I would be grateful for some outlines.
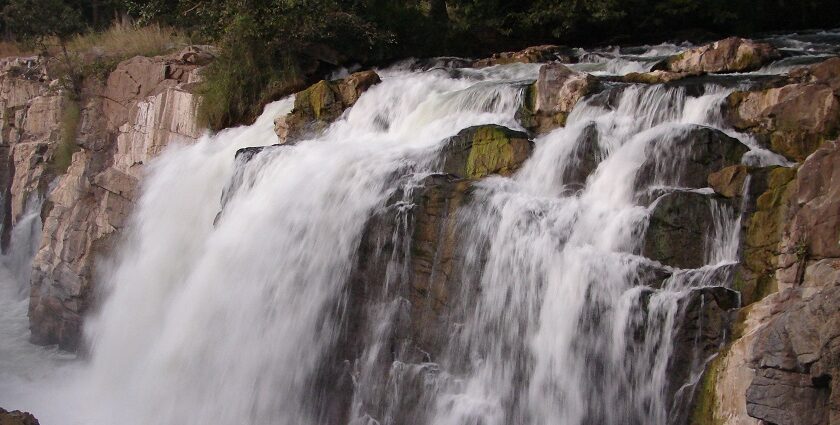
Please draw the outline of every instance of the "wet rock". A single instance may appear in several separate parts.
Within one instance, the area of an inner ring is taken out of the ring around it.
[[[303,137],[321,132],[332,122],[339,118],[344,111],[355,103],[364,91],[381,81],[378,75],[373,71],[368,70],[355,73],[341,80],[329,81],[323,80],[296,94],[294,109],[287,115],[280,116],[275,119],[275,131],[280,140],[280,144],[293,143]]]
[[[714,219],[712,213],[712,197],[695,192],[677,191],[662,196],[653,205],[648,226],[643,245],[643,255],[669,266],[688,269],[702,267],[705,263],[703,254],[705,251],[706,243],[714,228]]]
[[[596,91],[599,86],[598,79],[586,73],[575,71],[561,64],[548,64],[541,67],[537,81],[526,89],[526,95],[521,108],[516,115],[524,127],[536,133],[546,133],[558,127],[564,126],[568,115],[580,99]]]
[[[780,57],[778,51],[770,45],[765,43],[758,43],[752,40],[735,37],[730,37],[716,42],[685,51],[673,56],[654,66],[654,70],[662,70],[674,72],[707,73],[747,72],[755,70],[775,59]]]
[[[749,304],[762,298],[777,289],[775,274],[778,263],[779,245],[787,217],[790,199],[795,188],[791,183],[795,176],[795,170],[784,167],[768,167],[751,171],[750,185],[747,189],[750,202],[746,207],[745,229],[743,239],[742,267],[735,283],[735,288],[741,291],[745,304]]]
[[[636,175],[636,188],[644,188],[652,185],[691,188],[702,188],[707,186],[709,175],[725,167],[740,164],[741,158],[749,149],[739,141],[716,129],[701,126],[689,125],[655,138],[646,148],[646,158]]]
[[[691,77],[695,77],[702,74],[699,72],[674,72],[663,70],[657,70],[643,73],[633,72],[629,73],[620,78],[624,82],[631,83],[654,84],[662,84],[680,80]]]
[[[718,194],[727,198],[739,197],[743,191],[743,186],[746,179],[749,174],[748,168],[743,165],[731,165],[708,175],[708,185]]]
[[[530,63],[551,62],[558,61],[564,63],[573,63],[575,59],[572,49],[564,46],[550,45],[542,45],[538,46],[532,46],[517,52],[503,52],[494,54],[489,58],[481,59],[473,62],[472,67],[477,68],[515,63]]]
[[[565,165],[562,176],[563,182],[570,188],[574,190],[583,189],[587,179],[597,168],[602,159],[603,154],[598,144],[598,132],[597,125],[593,123],[588,125],[581,133],[575,145],[568,161]]]
[[[39,421],[30,413],[16,410],[12,411],[8,411],[0,407],[0,425],[39,425]]]
[[[509,175],[515,172],[530,155],[533,150],[534,144],[528,138],[527,134],[497,125],[483,125],[464,129],[455,136],[446,141],[441,154],[443,158],[443,171],[460,178],[473,179],[478,179],[491,174]]]
[[[794,161],[802,161],[825,141],[834,138],[840,130],[840,58],[832,58],[816,65],[793,72],[785,85],[754,91],[732,93],[728,98],[727,119],[737,129],[754,133],[767,143],[772,150]]]

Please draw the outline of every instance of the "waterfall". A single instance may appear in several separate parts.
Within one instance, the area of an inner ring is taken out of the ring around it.
[[[735,87],[713,81],[692,85],[647,85],[606,82],[603,90],[578,102],[564,126],[537,138],[532,155],[515,174],[465,182],[442,173],[442,151],[448,138],[473,125],[496,124],[523,131],[516,118],[525,86],[537,77],[539,64],[518,64],[476,69],[418,65],[409,61],[379,72],[382,78],[322,134],[292,145],[275,146],[273,119],[292,110],[292,97],[271,103],[254,124],[207,135],[192,146],[173,145],[147,166],[140,197],[116,252],[97,269],[98,305],[85,321],[86,359],[75,360],[52,349],[38,350],[25,344],[25,283],[41,206],[36,201],[15,229],[13,245],[28,254],[4,256],[3,296],[3,332],[10,328],[19,351],[1,351],[0,377],[25,388],[24,392],[0,382],[0,402],[35,411],[44,424],[285,424],[664,425],[684,423],[704,367],[726,336],[708,335],[709,319],[727,298],[740,243],[740,207],[686,177],[692,141],[700,134],[728,134],[750,148],[741,161],[753,165],[788,164],[783,158],[761,148],[756,140],[726,127],[719,109]],[[669,196],[700,197],[710,224],[701,231],[697,264],[680,268],[645,257],[645,237],[658,208]],[[627,55],[616,48],[588,54],[576,68],[603,74],[647,70],[659,57],[679,50],[680,46],[659,44]],[[417,264],[418,238],[424,238],[430,264]],[[433,224],[417,218],[433,202]],[[417,285],[419,269],[429,285]],[[32,377],[28,370],[56,371]]]

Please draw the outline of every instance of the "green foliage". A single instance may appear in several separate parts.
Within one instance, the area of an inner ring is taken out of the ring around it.
[[[64,43],[71,37],[84,29],[84,23],[79,12],[62,0],[10,0],[3,9],[4,22],[7,29],[22,39],[34,41],[36,43],[41,43],[48,38],[54,37]]]

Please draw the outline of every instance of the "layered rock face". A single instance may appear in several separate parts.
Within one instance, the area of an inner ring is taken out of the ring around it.
[[[86,87],[80,110],[77,134],[69,167],[54,180],[41,179],[39,184],[45,187],[52,180],[54,187],[46,196],[42,214],[44,220],[42,239],[33,263],[32,284],[29,311],[33,342],[45,344],[57,343],[64,349],[73,350],[78,345],[82,315],[92,301],[96,261],[101,254],[109,252],[126,220],[137,195],[137,188],[144,164],[172,143],[188,143],[200,137],[201,130],[196,121],[197,97],[191,91],[199,78],[199,67],[212,59],[212,53],[205,48],[191,47],[177,55],[151,58],[135,57],[119,64],[104,84]],[[54,118],[61,114],[60,94],[30,101],[29,113],[49,114],[43,121],[56,125],[62,121]],[[26,137],[45,137],[48,127],[24,127]],[[31,171],[47,167],[48,146],[39,158],[43,165],[27,166]]]
[[[56,87],[50,87],[50,82],[44,70],[44,64],[37,58],[24,58],[3,63],[0,72],[0,181],[3,185],[3,206],[2,213],[3,225],[2,246],[4,250],[8,247],[10,230],[22,216],[29,202],[37,202],[37,198],[44,196],[48,185],[55,173],[49,162],[61,137],[62,107],[66,101]]]

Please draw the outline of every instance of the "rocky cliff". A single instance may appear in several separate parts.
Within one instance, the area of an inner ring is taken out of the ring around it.
[[[27,203],[42,203],[43,234],[33,265],[30,310],[32,341],[43,344],[59,344],[63,349],[74,350],[79,343],[81,319],[95,295],[93,283],[98,257],[111,249],[130,212],[144,164],[173,142],[190,143],[203,133],[196,121],[197,98],[193,93],[202,66],[212,59],[212,53],[205,47],[192,47],[174,55],[150,58],[136,57],[120,63],[105,81],[89,80],[79,97],[75,98],[47,75],[46,64],[35,58],[7,62],[0,78],[2,86],[2,145],[3,167],[0,173],[4,190],[4,230],[8,231],[22,215]]]

